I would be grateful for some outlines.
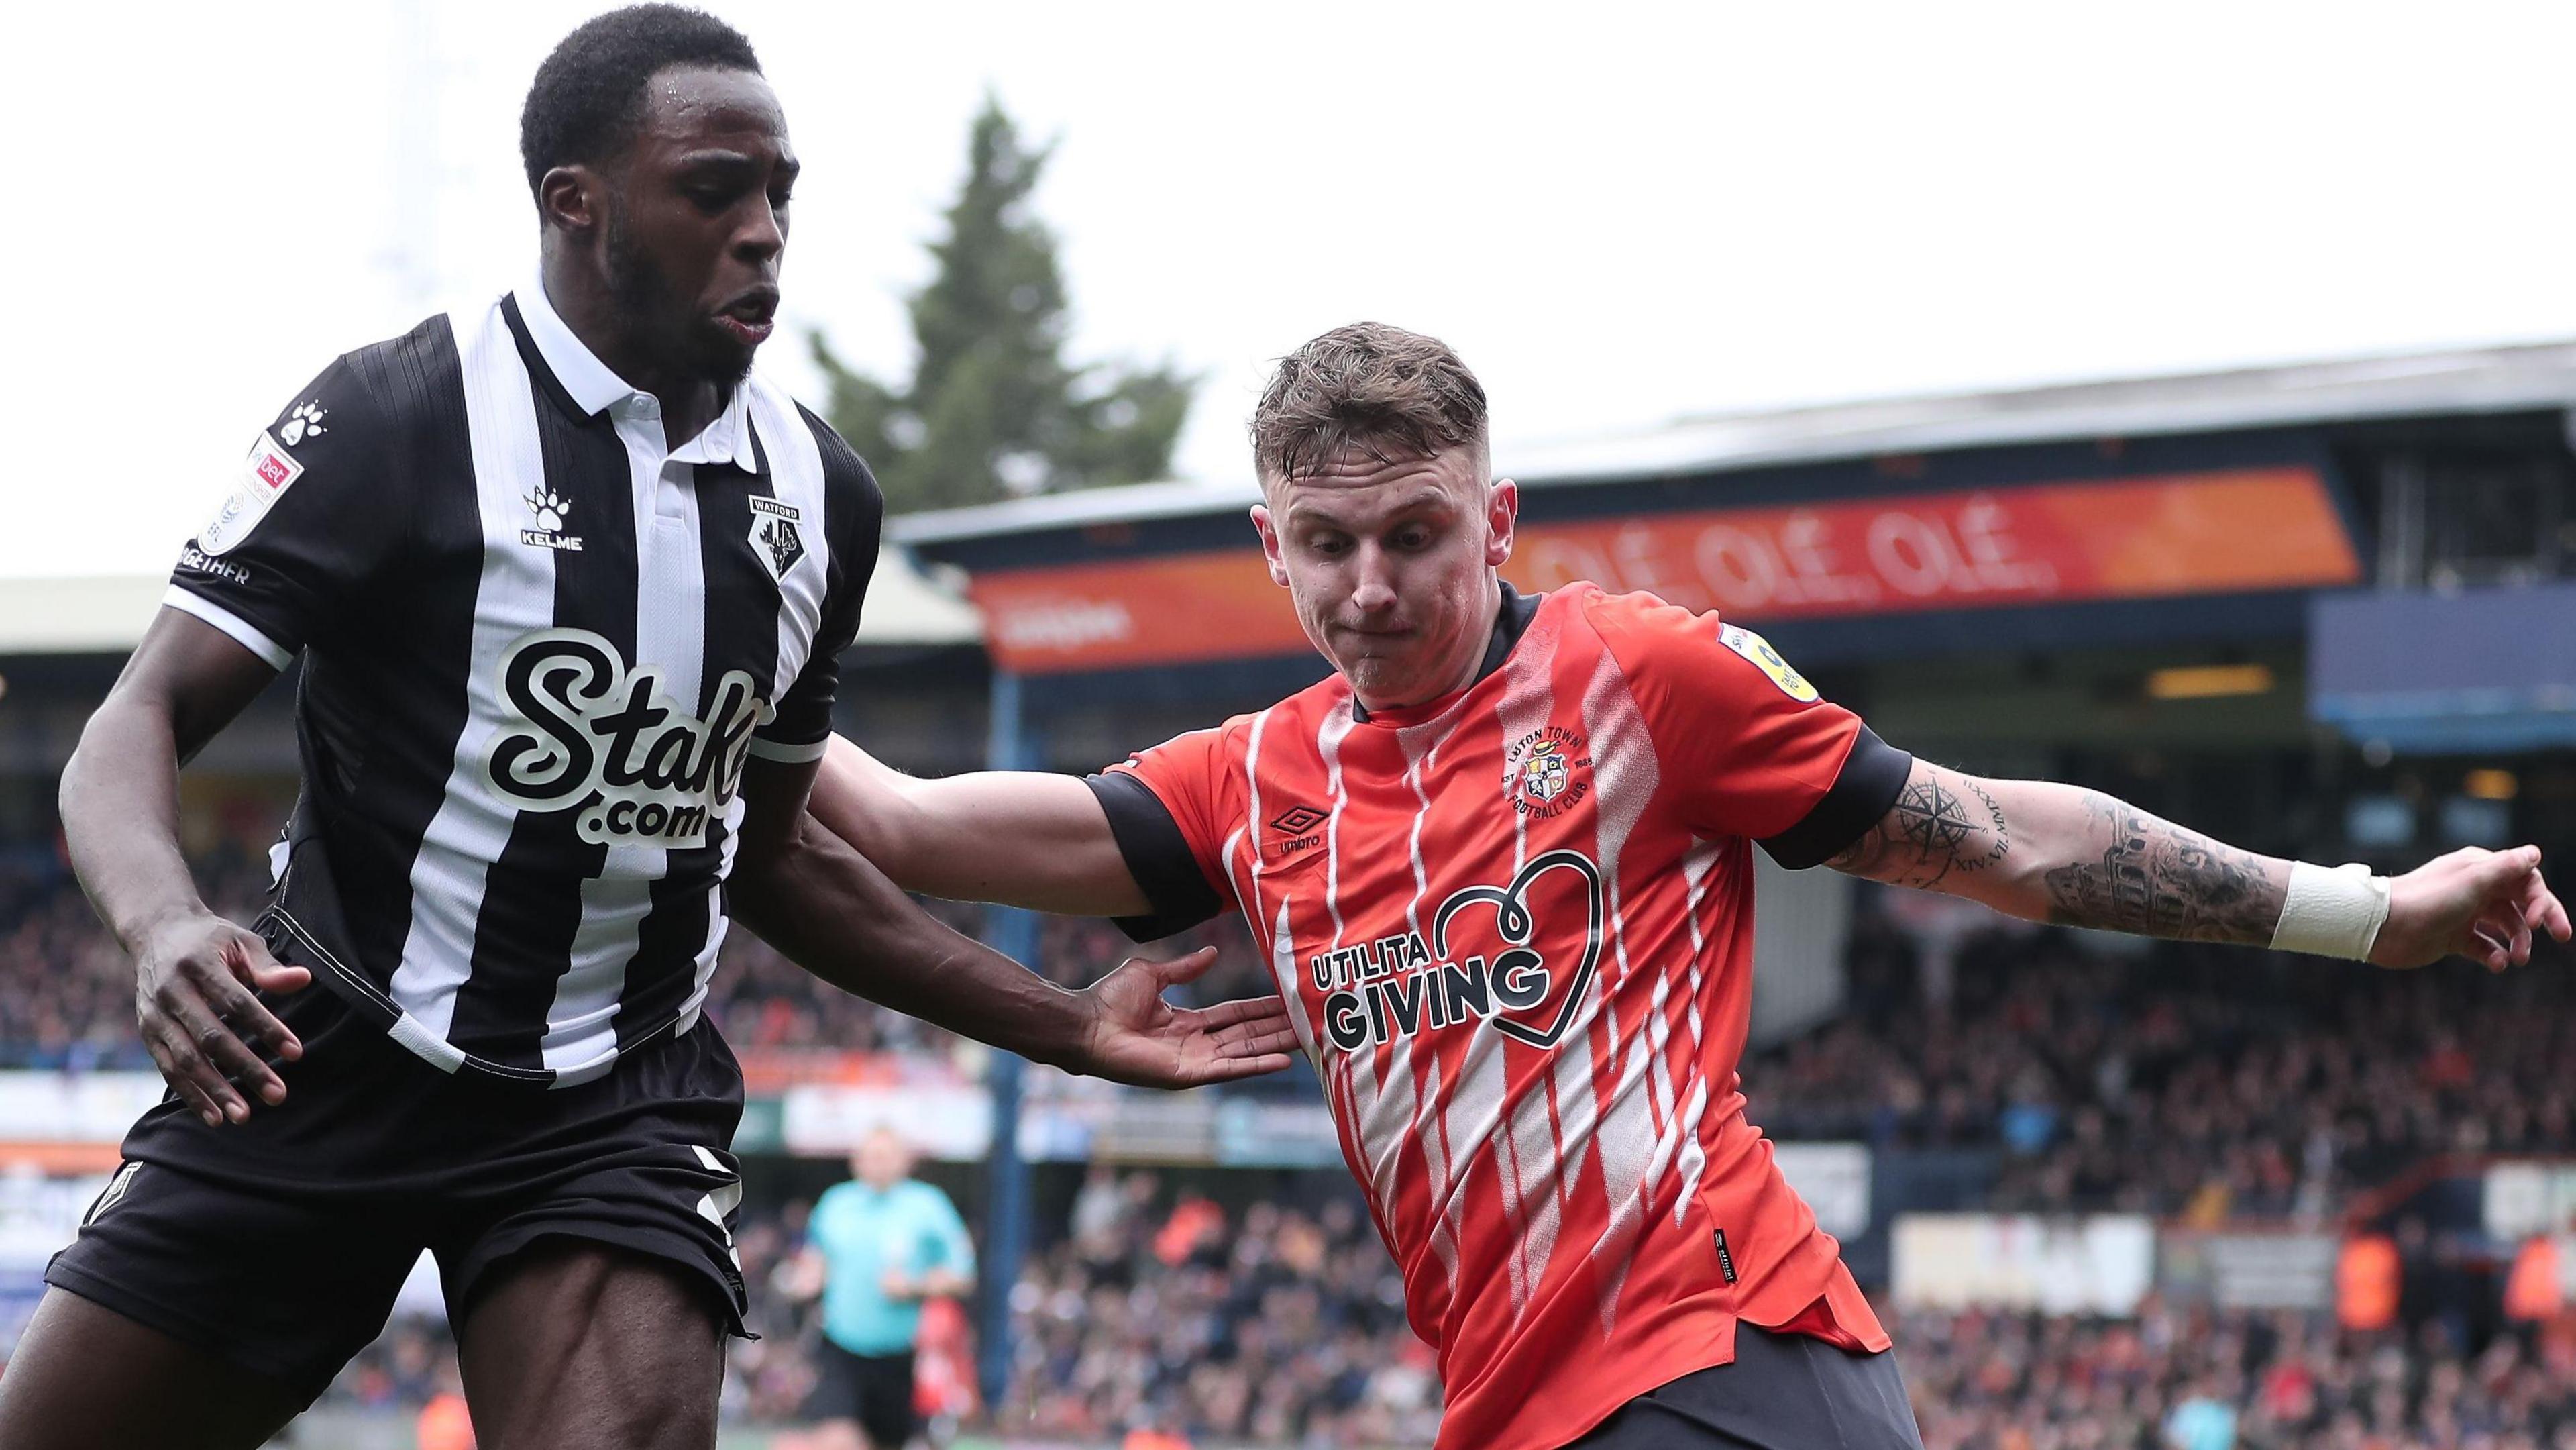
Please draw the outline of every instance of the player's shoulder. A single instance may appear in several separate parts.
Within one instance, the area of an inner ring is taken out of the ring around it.
[[[253,443],[249,466],[274,495],[309,472],[323,480],[343,475],[364,476],[373,488],[395,487],[415,471],[402,466],[405,459],[434,446],[433,435],[441,426],[463,429],[462,394],[453,330],[444,316],[433,316],[402,335],[342,352],[284,400]]]
[[[1237,715],[1217,725],[1183,731],[1135,753],[1133,758],[1141,760],[1148,756],[1160,756],[1170,760],[1188,757],[1200,758],[1221,764],[1239,761],[1244,756],[1255,715]]]
[[[1758,690],[1762,678],[1797,703],[1814,703],[1817,692],[1764,637],[1745,626],[1723,620],[1716,610],[1694,611],[1644,591],[1613,594],[1587,583],[1567,587],[1575,592],[1569,600],[1600,637],[1631,685],[1668,683],[1677,671],[1691,674],[1695,696],[1720,681]]]
[[[398,337],[370,343],[339,354],[279,409],[267,430],[277,443],[301,455],[323,455],[380,445],[419,426],[435,414],[454,414],[456,408],[439,406],[440,399],[461,397],[454,333],[446,316],[432,316]]]
[[[1550,603],[1562,600],[1564,608],[1614,644],[1632,644],[1645,647],[1685,640],[1712,638],[1721,624],[1717,611],[1694,611],[1647,591],[1611,592],[1590,581],[1578,581],[1551,592]]]
[[[401,335],[366,345],[342,354],[338,362],[374,390],[390,405],[412,409],[423,405],[432,393],[452,391],[462,372],[454,318],[448,314],[432,314]]]

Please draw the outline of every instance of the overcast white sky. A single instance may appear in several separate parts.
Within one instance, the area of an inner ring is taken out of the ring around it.
[[[965,124],[987,88],[1058,150],[1040,205],[1063,239],[1077,359],[1170,357],[1209,376],[1176,464],[1184,477],[1239,477],[1241,422],[1269,359],[1334,323],[1371,316],[1446,336],[1486,380],[1502,444],[1616,430],[1686,414],[1794,402],[2576,334],[2576,123],[2568,107],[2576,7],[2561,5],[2004,5],[990,4],[718,3],[759,47],[807,164],[785,276],[789,324],[825,328],[848,356],[891,374],[909,357],[901,294],[926,275],[922,244],[961,170]],[[518,101],[541,55],[598,5],[551,0],[332,0],[332,4],[47,4],[19,18],[0,116],[21,160],[0,242],[11,311],[0,375],[26,420],[0,576],[158,572],[213,510],[250,438],[334,355],[520,279],[536,240],[514,147]],[[810,395],[812,372],[784,330],[766,363]]]

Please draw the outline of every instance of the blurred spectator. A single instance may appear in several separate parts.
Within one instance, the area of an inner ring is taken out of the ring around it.
[[[475,1450],[475,1439],[468,1406],[463,1395],[452,1348],[442,1359],[436,1375],[436,1388],[418,1416],[415,1428],[416,1450]]]
[[[2403,1272],[2399,1247],[2394,1239],[2381,1233],[2362,1233],[2348,1237],[2339,1249],[2335,1289],[2338,1318],[2344,1328],[2359,1331],[2373,1331],[2387,1328],[2397,1320]]]
[[[2505,1288],[2503,1309],[2506,1319],[2522,1323],[2541,1323],[2555,1317],[2565,1306],[2560,1249],[2556,1235],[2536,1234],[2527,1238],[2516,1254]]]
[[[2213,1378],[2205,1378],[2194,1385],[2190,1393],[2166,1416],[2163,1433],[2169,1450],[2235,1450],[2237,1414],[2232,1399],[2221,1392]]]
[[[821,1296],[821,1337],[816,1349],[817,1384],[812,1403],[818,1450],[902,1450],[917,1431],[916,1357],[925,1300],[960,1296],[971,1287],[975,1258],[964,1223],[939,1189],[912,1178],[913,1152],[892,1130],[881,1127],[870,1133],[850,1161],[854,1179],[829,1189],[817,1200],[806,1223],[806,1247],[789,1278],[797,1297]]]

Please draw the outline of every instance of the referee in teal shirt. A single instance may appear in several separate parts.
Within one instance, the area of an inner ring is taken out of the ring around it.
[[[801,1296],[821,1291],[823,1334],[811,1412],[816,1416],[819,1450],[901,1450],[916,1432],[914,1353],[924,1300],[964,1295],[973,1285],[974,1255],[964,1223],[941,1190],[910,1177],[913,1153],[890,1129],[878,1128],[865,1139],[851,1160],[855,1181],[838,1184],[819,1197],[809,1218],[806,1247],[796,1267],[794,1288]]]

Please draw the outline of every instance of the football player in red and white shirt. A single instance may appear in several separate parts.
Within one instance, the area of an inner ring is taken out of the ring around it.
[[[1738,1076],[1752,977],[1753,852],[1966,897],[2026,918],[2173,937],[2325,950],[2403,967],[2459,952],[2499,968],[2528,959],[2533,931],[2570,932],[2530,850],[2457,852],[2392,881],[2250,855],[2091,792],[2048,783],[1976,779],[1905,755],[1818,693],[1755,633],[1654,599],[1579,585],[1522,597],[1497,578],[1512,546],[1518,491],[1487,474],[1483,393],[1460,361],[1434,339],[1367,324],[1326,334],[1283,362],[1253,422],[1265,500],[1252,513],[1271,572],[1337,674],[1263,711],[1169,741],[1089,780],[1030,773],[913,781],[836,742],[810,810],[909,889],[1117,918],[1143,940],[1234,909],[1265,953],[1406,1289],[1411,1325],[1438,1353],[1447,1396],[1441,1450],[1673,1445],[1919,1446],[1886,1332],[1746,1114]]]

